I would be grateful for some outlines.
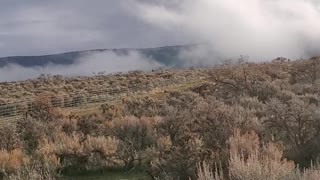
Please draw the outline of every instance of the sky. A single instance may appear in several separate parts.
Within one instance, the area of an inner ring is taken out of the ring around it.
[[[194,41],[186,38],[183,34],[177,34],[173,35],[162,29],[147,22],[136,15],[138,8],[132,9],[132,4],[141,3],[128,0],[56,0],[52,1],[34,0],[23,1],[19,0],[0,0],[0,57],[18,55],[38,55],[101,48],[135,48],[154,47],[181,44],[187,44]]]
[[[293,59],[306,58],[311,56],[320,55],[320,0],[314,0],[56,0],[52,1],[34,0],[23,1],[19,0],[0,0],[0,57],[23,55],[39,55],[102,48],[140,48],[187,44],[204,43],[208,44],[207,49],[181,53],[184,56],[188,55],[186,63],[213,64],[217,61],[216,57],[228,59],[238,57],[242,55],[249,56],[251,60],[258,61],[271,60],[280,56]],[[133,58],[137,60],[137,64],[150,64],[158,66],[158,64],[150,63],[150,59],[137,54],[132,58],[130,54],[127,59]],[[109,54],[105,56],[97,54],[88,59],[100,57],[106,59],[115,56]],[[0,69],[0,73],[9,72],[14,69]],[[40,70],[31,69],[35,72],[40,72]]]
[[[255,56],[259,53],[261,57],[281,55],[294,56],[301,56],[314,53],[315,49],[320,45],[320,5],[318,0],[178,0],[56,0],[52,1],[34,0],[23,1],[19,0],[0,0],[0,56],[50,54],[70,51],[101,48],[139,48],[194,43],[212,43],[220,53],[233,55],[245,54]]]

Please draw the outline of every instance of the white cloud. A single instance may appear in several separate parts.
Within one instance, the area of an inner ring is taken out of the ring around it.
[[[149,3],[145,1],[131,1],[132,5],[136,7],[138,14],[135,14],[141,19],[153,25],[166,30],[170,29],[173,35],[182,32],[187,32],[191,39],[195,39],[202,41],[209,42],[213,45],[214,51],[227,58],[242,55],[248,55],[256,59],[267,59],[274,58],[278,56],[284,56],[292,58],[297,58],[317,53],[309,50],[320,46],[320,8],[319,4],[312,0],[222,0],[182,0],[179,7],[175,8],[170,8],[166,1],[154,3]]]

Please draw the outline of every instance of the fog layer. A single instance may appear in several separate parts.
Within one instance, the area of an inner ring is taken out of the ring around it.
[[[128,55],[118,55],[112,52],[106,52],[94,53],[84,56],[77,60],[76,64],[64,66],[60,65],[53,65],[53,64],[43,67],[35,67],[31,68],[18,66],[19,65],[12,64],[0,69],[0,81],[10,81],[23,80],[37,77],[41,74],[61,75],[68,76],[91,76],[99,73],[100,72],[108,74],[108,73],[125,72],[133,70],[150,70],[159,68],[164,66],[155,61],[140,54],[134,51],[130,51]]]
[[[290,58],[298,58],[319,55],[320,39],[320,3],[315,0],[212,0],[183,0],[179,1],[159,0],[152,0],[150,1],[131,1],[132,5],[136,8],[134,15],[155,26],[173,34],[177,34],[181,33],[188,34],[189,39],[210,43],[213,50],[221,56],[227,58],[242,55],[247,55],[256,60],[268,60],[280,56],[284,56]]]

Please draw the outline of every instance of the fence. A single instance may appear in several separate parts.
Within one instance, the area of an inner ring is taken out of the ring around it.
[[[114,89],[108,89],[97,91],[92,91],[85,93],[78,94],[58,95],[45,95],[40,97],[53,107],[66,109],[71,108],[80,108],[85,110],[87,106],[98,106],[105,103],[121,100],[123,97],[136,95],[140,94],[149,93],[152,91],[159,90],[161,91],[171,89],[178,86],[184,85],[187,86],[200,81],[193,79],[191,80],[187,80],[183,82],[178,83],[169,81],[160,83],[163,86],[156,86],[151,87],[147,85],[132,85],[126,88]],[[0,104],[0,124],[6,123],[13,122],[26,116],[28,112],[32,112],[36,106],[35,105],[35,99],[28,101],[17,101],[10,103]]]

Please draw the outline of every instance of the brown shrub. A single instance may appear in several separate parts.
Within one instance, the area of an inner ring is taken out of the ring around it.
[[[150,147],[154,145],[156,140],[155,124],[157,124],[160,118],[149,118],[141,117],[143,118],[129,117],[126,117],[109,122],[109,128],[111,135],[116,137],[119,141],[119,145],[118,149],[117,154],[118,159],[124,163],[126,169],[130,169],[142,165],[142,161],[146,158],[145,155],[145,150]]]
[[[306,61],[298,61],[295,63],[294,63],[289,72],[291,76],[290,78],[290,82],[293,84],[298,83],[310,83],[314,86],[319,78],[319,72],[318,72],[320,65],[320,58],[318,57],[314,57]]]
[[[257,179],[266,180],[276,180],[285,179],[285,177],[295,172],[295,163],[282,159],[282,151],[274,144],[270,143],[261,147],[259,139],[256,133],[248,133],[241,135],[239,129],[230,139],[230,154],[229,171],[229,175],[231,179],[246,180],[253,180]]]
[[[194,179],[196,178],[195,174],[198,163],[204,160],[205,153],[203,150],[203,142],[198,138],[191,138],[188,140],[186,140],[184,144],[179,146],[172,146],[168,138],[167,140],[158,142],[157,147],[148,150],[148,158],[149,164],[147,167],[147,171],[150,176],[155,179],[157,178],[162,179],[175,179],[188,180],[189,178]],[[157,148],[161,146],[163,148]]]
[[[199,164],[197,174],[198,180],[221,180],[225,179],[240,180],[283,180],[281,179],[290,180],[312,180],[319,179],[319,166],[312,166],[311,168],[300,171],[292,161],[288,161],[282,157],[283,153],[279,145],[273,143],[261,144],[261,143],[257,134],[253,132],[242,134],[241,135],[240,130],[236,130],[233,136],[229,138],[230,148],[230,157],[228,169],[228,177],[224,177],[221,172],[222,170],[216,168],[214,172],[207,163]]]
[[[74,134],[70,135],[62,133],[56,137],[54,141],[49,141],[45,139],[42,141],[36,153],[40,156],[41,160],[49,164],[56,169],[67,170],[97,170],[117,165],[116,162],[115,155],[117,151],[118,145],[118,141],[114,138],[101,136],[99,137],[93,137],[89,135],[83,136],[78,134]]]
[[[17,169],[21,168],[21,167],[26,165],[30,162],[30,158],[21,150],[19,149],[15,149],[11,151],[4,150],[0,150],[0,162],[1,172],[2,176],[15,173]]]
[[[320,149],[319,139],[320,129],[320,125],[318,109],[314,104],[309,104],[308,99],[295,97],[287,102],[282,103],[276,99],[272,99],[267,105],[265,122],[267,130],[269,130],[275,139],[284,143],[286,147],[286,156],[295,161],[305,166],[309,163],[311,159],[315,159],[319,153]]]
[[[17,130],[19,134],[22,141],[24,142],[25,148],[29,153],[36,149],[41,139],[45,138],[49,139],[53,139],[61,130],[63,117],[62,113],[60,113],[58,109],[53,108],[48,102],[46,98],[42,99],[38,99],[33,105],[32,111],[29,112],[29,116],[24,117],[17,122]]]
[[[271,81],[272,78],[266,73],[269,67],[268,66],[264,66],[257,64],[244,63],[237,66],[233,65],[229,65],[221,67],[214,69],[211,73],[211,78],[216,85],[216,89],[215,93],[219,98],[228,99],[236,97],[239,95],[259,96],[261,99],[264,96],[266,96],[263,88],[258,88],[266,81]]]
[[[84,135],[99,136],[103,135],[107,132],[105,132],[107,120],[103,117],[96,114],[90,114],[92,115],[87,115],[77,118],[76,119],[77,127],[77,131],[84,134]]]
[[[320,169],[319,165],[313,165],[309,168],[304,170],[303,173],[302,178],[300,179],[305,180],[316,180],[320,179]]]
[[[24,166],[18,169],[16,173],[8,176],[6,177],[4,177],[4,179],[13,180],[53,180],[57,179],[55,175],[54,177],[54,173],[52,173],[51,169],[45,166],[38,163],[33,163],[27,166]]]
[[[146,117],[150,117],[154,116],[159,115],[159,112],[162,107],[162,102],[159,101],[151,98],[149,97],[144,97],[146,98],[133,99],[129,99],[123,102],[124,104],[124,108],[123,110],[125,115],[130,116],[135,116],[139,118],[144,116]]]
[[[203,163],[199,163],[197,167],[197,180],[224,180],[225,178],[222,172],[222,168],[220,166],[220,169],[216,168],[214,172],[208,163],[204,162]]]
[[[5,124],[0,126],[0,150],[6,150],[11,151],[18,148],[22,149],[23,143],[19,137],[19,135],[17,131],[16,125],[11,123],[9,124]]]
[[[84,151],[88,158],[88,161],[85,169],[94,170],[100,169],[108,167],[113,167],[118,165],[118,160],[117,162],[116,155],[117,155],[119,150],[118,148],[119,142],[120,141],[113,137],[103,137],[105,136],[95,137],[87,136],[86,140],[83,143],[83,147]]]
[[[54,121],[48,122],[44,122],[36,119],[30,118],[24,118],[19,121],[17,127],[21,140],[24,142],[25,148],[28,152],[31,152],[35,150],[39,144],[39,141],[44,138],[46,138],[53,139],[57,133],[61,130],[61,128],[57,118],[57,122],[52,122]]]

